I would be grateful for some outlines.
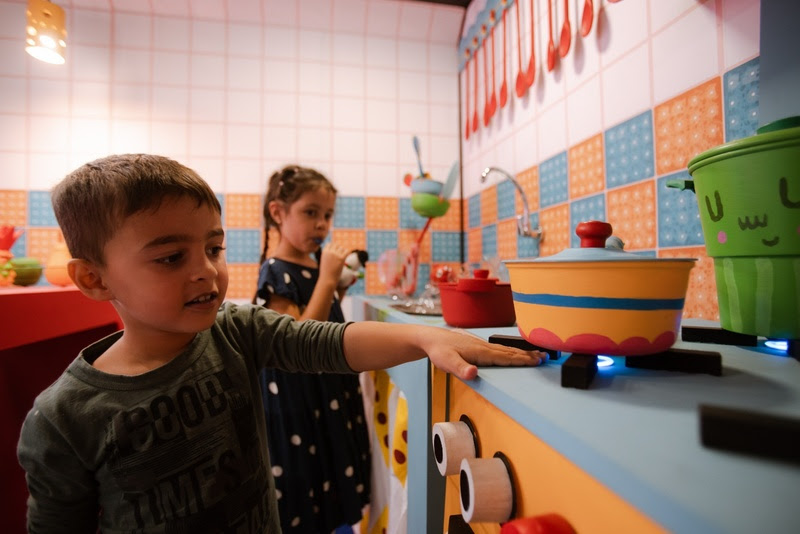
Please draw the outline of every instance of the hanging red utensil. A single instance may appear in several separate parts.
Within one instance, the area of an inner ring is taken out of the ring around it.
[[[495,55],[494,32],[494,25],[490,31],[491,53],[491,96],[490,96],[484,119],[484,124],[488,126],[488,124],[493,116],[497,108],[497,97],[495,89]],[[491,19],[494,23],[494,12],[492,12]]]
[[[562,58],[566,56],[569,50],[571,42],[571,29],[569,17],[569,0],[564,0],[564,19],[560,39],[559,50],[559,54]]]
[[[547,54],[547,67],[548,71],[554,70],[556,57],[555,46],[553,36],[552,9],[552,0],[548,0],[548,28],[549,34]]]
[[[477,59],[478,52],[479,50],[477,46],[477,38],[473,38],[473,44],[475,49],[473,71],[474,69],[474,104],[472,124],[472,129],[473,133],[477,131],[479,126],[478,101],[478,67],[479,67]]]
[[[503,11],[503,79],[499,93],[499,103],[501,108],[505,107],[508,100],[508,87],[506,74],[507,52],[507,38],[506,29],[507,19],[506,14],[507,10],[504,6]]]
[[[587,37],[592,27],[594,14],[593,1],[591,0],[585,0],[581,21],[581,25],[580,32],[582,37]]]
[[[535,80],[535,37],[534,29],[535,25],[533,0],[530,0],[530,32],[531,50],[529,62],[526,74],[526,84],[529,89],[532,86]]]
[[[525,73],[522,67],[522,49],[521,38],[520,19],[521,15],[520,10],[520,0],[517,0],[516,5],[516,14],[518,50],[518,73],[515,84],[515,93],[519,98],[523,97],[526,92],[527,88]]]
[[[489,81],[488,60],[488,51],[489,41],[485,26],[483,26],[484,39],[482,48],[483,54],[483,71],[484,75],[483,79],[484,91],[484,111],[483,115],[484,125],[488,125],[490,117],[490,97],[488,85]]]
[[[465,133],[465,139],[469,139],[471,127],[470,120],[470,108],[469,110],[470,103],[469,101],[470,97],[469,84],[470,86],[469,72],[470,58],[471,54],[468,48],[466,51],[465,80],[465,115],[464,115],[466,124]]]

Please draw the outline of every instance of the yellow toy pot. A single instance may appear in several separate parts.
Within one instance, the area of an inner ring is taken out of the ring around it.
[[[690,271],[696,260],[691,258],[661,259],[630,254],[618,248],[604,246],[613,229],[608,223],[592,221],[578,224],[576,231],[581,238],[581,248],[569,249],[555,255],[534,260],[514,260],[505,262],[509,274],[518,328],[523,337],[537,346],[566,352],[626,356],[646,355],[665,351],[677,341]]]

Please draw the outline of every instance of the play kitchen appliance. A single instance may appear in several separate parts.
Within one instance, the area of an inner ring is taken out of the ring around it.
[[[472,277],[462,277],[454,282],[440,282],[438,286],[440,295],[443,319],[449,326],[465,328],[497,327],[512,326],[515,321],[515,314],[510,283],[501,282],[496,278],[489,278],[489,269],[475,269]]]
[[[689,162],[688,169],[694,180],[670,181],[669,186],[696,191],[707,254],[714,260],[721,326],[730,331],[774,338],[800,340],[800,117],[791,117],[763,126],[756,135],[727,143],[700,154]]]

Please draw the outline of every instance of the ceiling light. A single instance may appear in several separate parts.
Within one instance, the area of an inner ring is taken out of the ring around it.
[[[51,64],[64,64],[65,60],[66,37],[65,18],[64,9],[46,0],[28,0],[26,35],[26,51],[35,58]]]

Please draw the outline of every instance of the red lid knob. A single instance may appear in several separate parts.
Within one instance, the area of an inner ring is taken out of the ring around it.
[[[605,248],[606,239],[612,235],[612,226],[608,223],[600,221],[589,221],[579,223],[576,228],[576,233],[580,238],[580,244],[581,248],[587,248],[591,247],[598,248]]]
[[[545,514],[537,516],[517,519],[504,523],[499,534],[575,534],[575,531],[568,521],[558,514]]]
[[[474,278],[479,279],[488,279],[489,271],[488,269],[475,269],[474,268],[473,273]]]

